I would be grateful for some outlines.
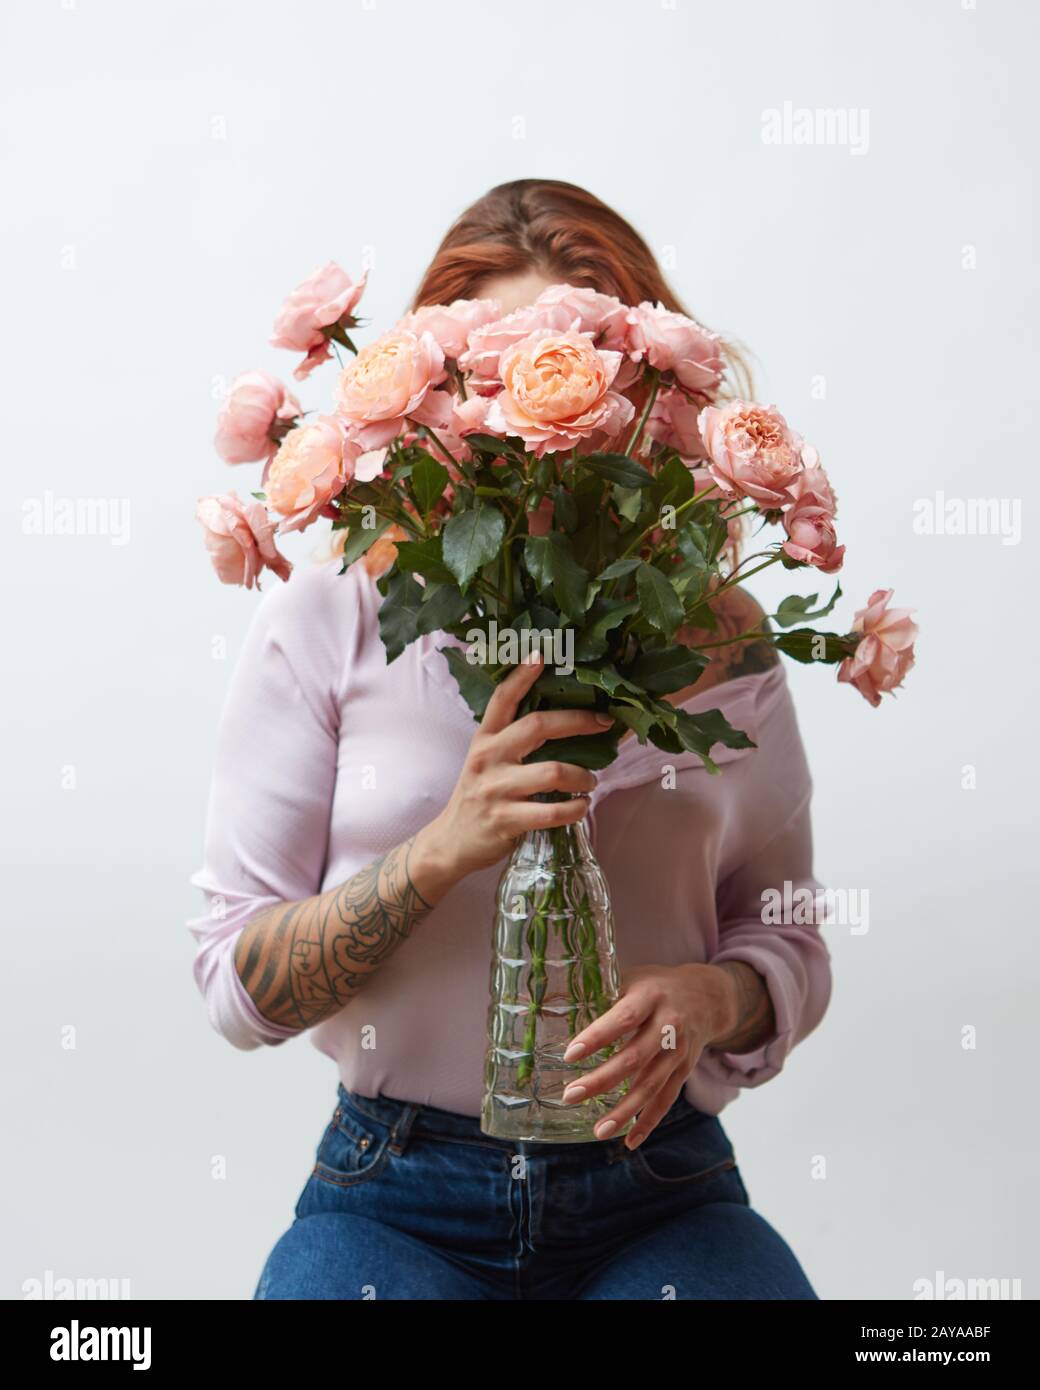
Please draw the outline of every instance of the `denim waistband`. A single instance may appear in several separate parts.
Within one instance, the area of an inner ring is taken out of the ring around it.
[[[425,1104],[400,1100],[381,1094],[371,1098],[348,1089],[341,1082],[338,1087],[339,1101],[390,1130],[390,1148],[403,1147],[410,1136],[424,1134],[499,1147],[512,1152],[529,1148],[526,1142],[498,1138],[481,1133],[479,1118],[448,1111]],[[659,1124],[657,1129],[669,1126],[698,1113],[681,1092]],[[540,1143],[529,1145],[538,1152],[556,1150],[573,1152],[575,1145],[566,1143]],[[622,1145],[623,1136],[614,1139],[596,1142],[604,1147]]]

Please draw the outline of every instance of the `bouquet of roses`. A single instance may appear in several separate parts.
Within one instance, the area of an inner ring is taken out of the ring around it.
[[[727,589],[772,565],[835,574],[844,558],[835,530],[836,497],[818,457],[774,407],[719,397],[724,365],[719,339],[692,319],[649,302],[631,306],[589,288],[553,284],[530,305],[503,316],[494,300],[468,300],[417,309],[359,351],[351,338],[363,287],[331,262],[292,292],[276,322],[273,344],[304,354],[294,376],[301,380],[335,353],[340,360],[332,410],[309,420],[289,390],[263,371],[248,372],[234,382],[221,415],[216,447],[229,464],[265,460],[260,489],[247,502],[230,493],[200,501],[198,513],[220,579],[252,586],[266,567],[286,579],[290,566],[277,549],[277,537],[327,516],[342,543],[342,567],[362,562],[379,576],[381,636],[390,662],[422,634],[448,633],[470,645],[441,647],[469,707],[479,719],[499,679],[536,644],[547,660],[524,709],[587,707],[612,716],[604,734],[549,742],[531,756],[600,768],[612,761],[625,730],[671,754],[693,752],[713,772],[712,748],[750,746],[718,709],[690,713],[664,698],[695,684],[716,646],[764,639],[794,660],[832,665],[873,704],[900,684],[913,662],[914,625],[906,611],[890,608],[891,591],[876,591],[845,633],[808,626],[830,614],[839,596],[790,595],[755,629],[720,640],[713,606]],[[528,972],[516,1082],[522,1086],[534,1069],[536,1023],[545,1005],[547,922],[562,921],[564,955],[578,971],[569,1004],[594,1015],[612,1002],[600,970],[601,925],[591,919],[588,890],[569,895],[558,886],[535,888],[521,918]],[[741,542],[752,529],[759,540],[742,559]]]
[[[309,421],[295,397],[264,371],[247,372],[232,383],[215,441],[228,463],[266,460],[260,490],[244,503],[233,492],[199,501],[198,512],[219,578],[252,587],[265,567],[286,579],[291,568],[275,538],[327,516],[343,535],[342,562],[382,567],[380,630],[390,661],[422,633],[446,632],[469,641],[471,649],[443,648],[465,699],[479,718],[498,679],[535,644],[556,657],[532,692],[531,708],[590,707],[611,713],[614,729],[534,754],[600,767],[612,760],[624,729],[670,752],[694,751],[712,771],[712,745],[747,746],[718,711],[689,715],[662,698],[695,683],[714,645],[676,642],[681,629],[711,636],[716,624],[711,605],[729,587],[773,564],[834,574],[845,552],[835,537],[835,495],[818,458],[775,408],[738,400],[713,405],[724,372],[719,340],[692,319],[648,303],[632,307],[591,289],[554,284],[531,305],[502,317],[494,300],[472,300],[419,308],[359,352],[350,337],[363,288],[331,262],[291,294],[276,322],[273,343],[305,354],[294,375],[303,380],[335,350],[353,354],[340,372],[332,411]],[[780,604],[768,625],[726,640],[767,640],[792,659],[833,665],[873,703],[900,684],[913,661],[914,624],[879,589],[844,634],[805,626],[831,613],[840,589],[824,604],[794,594]],[[739,540],[751,521],[780,530],[778,537],[738,561]]]

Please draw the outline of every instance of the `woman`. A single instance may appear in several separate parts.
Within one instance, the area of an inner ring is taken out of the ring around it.
[[[578,710],[514,717],[541,665],[518,666],[500,685],[477,731],[432,637],[420,639],[388,666],[378,632],[379,591],[360,564],[341,577],[335,564],[304,571],[266,595],[253,622],[222,719],[203,870],[194,877],[214,911],[191,926],[199,943],[195,972],[214,1026],[240,1049],[280,1043],[304,1031],[339,1065],[338,1099],[288,1230],[269,1255],[256,1298],[815,1299],[812,1287],[784,1240],[752,1209],[718,1112],[740,1091],[777,1075],[789,1050],[818,1024],[830,997],[829,955],[815,925],[765,922],[767,890],[819,888],[811,873],[810,779],[782,667],[768,644],[722,646],[697,684],[670,698],[692,711],[718,706],[757,746],[718,752],[724,775],[711,779],[693,756],[672,757],[625,737],[616,761],[598,776],[572,765],[521,762],[547,738],[598,732],[597,716]],[[494,886],[516,837],[530,827],[571,823],[586,815],[612,890],[624,987],[619,1003],[575,1038],[568,1056],[589,1055],[626,1033],[627,1044],[564,1095],[573,1102],[630,1081],[626,1097],[597,1125],[595,1144],[511,1144],[479,1130]],[[494,189],[453,224],[424,278],[413,307],[471,297],[496,298],[507,313],[560,281],[682,311],[642,238],[599,200],[569,184],[529,179]],[[762,609],[736,589],[718,602],[718,640],[762,623]],[[530,794],[555,788],[572,794],[563,802],[532,802]]]

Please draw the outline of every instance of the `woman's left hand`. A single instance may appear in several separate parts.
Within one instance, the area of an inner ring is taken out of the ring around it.
[[[611,1091],[627,1078],[631,1089],[597,1124],[594,1131],[598,1139],[608,1139],[638,1113],[639,1119],[625,1140],[627,1148],[636,1148],[663,1118],[679,1094],[705,1048],[729,1036],[739,1024],[738,987],[733,974],[721,965],[692,964],[677,966],[644,966],[626,973],[621,996],[613,1006],[574,1038],[563,1056],[568,1063],[593,1054],[626,1035],[633,1034],[616,1054],[565,1088],[563,1101],[576,1104],[594,1095]]]

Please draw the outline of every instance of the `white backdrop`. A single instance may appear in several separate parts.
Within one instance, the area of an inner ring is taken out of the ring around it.
[[[759,398],[776,402],[819,449],[840,496],[846,559],[839,627],[878,585],[917,608],[922,635],[908,688],[877,712],[822,670],[790,669],[816,783],[817,872],[826,885],[869,892],[869,931],[828,928],[836,981],[829,1016],[771,1084],[745,1094],[723,1114],[755,1206],[787,1236],[823,1298],[911,1298],[918,1279],[1006,1277],[1037,1296],[1035,699],[1037,271],[1034,62],[1040,26],[1029,0],[715,3],[651,0],[357,0],[175,3],[43,0],[3,5],[4,252],[5,354],[5,853],[9,861],[3,941],[3,1297],[21,1298],[26,1279],[128,1278],[135,1297],[249,1297],[267,1250],[286,1225],[334,1100],[335,1068],[306,1041],[243,1055],[210,1031],[191,977],[193,891],[218,711],[257,596],[218,585],[191,516],[197,495],[251,483],[215,458],[210,443],[220,384],[250,365],[288,375],[294,359],[265,345],[282,296],[324,259],[373,267],[363,310],[379,325],[400,313],[450,218],[494,183],[531,174],[579,181],[631,218],[662,257],[693,312],[754,350]],[[915,534],[914,503],[937,494],[1020,503],[1021,536]],[[117,499],[109,535],[26,533],[52,498]],[[830,143],[769,143],[770,116],[786,109],[837,112]],[[332,380],[321,373],[303,388],[305,406],[323,405]],[[784,575],[754,590],[766,602],[794,588]]]

